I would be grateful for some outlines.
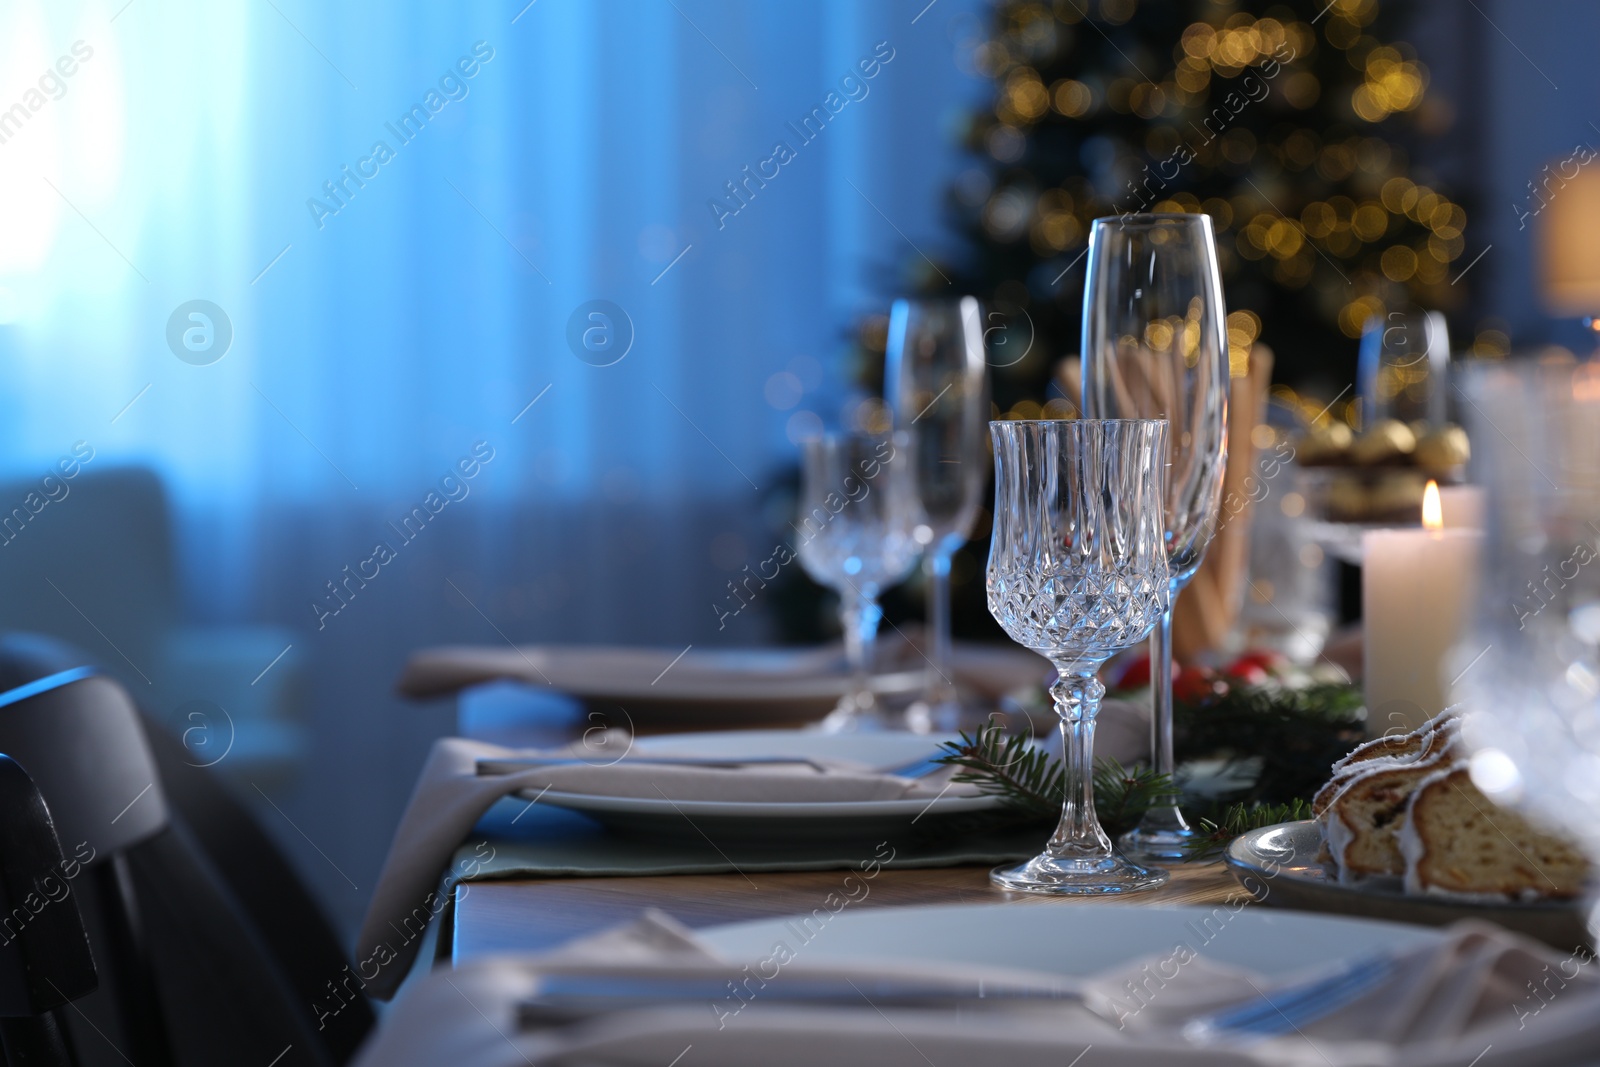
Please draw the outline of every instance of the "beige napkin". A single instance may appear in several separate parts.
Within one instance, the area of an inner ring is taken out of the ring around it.
[[[678,653],[669,649],[632,646],[514,646],[438,646],[411,653],[396,687],[402,695],[420,698],[451,694],[465,687],[499,679],[512,679],[538,685],[561,686],[550,675],[594,677],[599,676],[629,684],[645,684],[671,670],[674,683],[681,685],[692,683],[711,687],[752,677],[809,678],[839,670],[842,659],[837,646],[798,651],[785,650],[780,664],[742,671],[730,670],[726,654],[714,651]]]
[[[708,768],[602,760],[580,747],[535,754],[456,737],[436,741],[394,836],[358,940],[356,958],[376,969],[376,978],[363,975],[370,993],[384,999],[397,990],[420,944],[419,929],[444,907],[436,889],[454,852],[482,816],[501,798],[526,789],[682,801],[842,802],[901,799],[936,795],[949,783],[945,775],[913,780],[872,773],[862,765],[838,761],[817,761],[823,770],[804,764],[755,764],[736,769]],[[479,773],[479,761],[511,760],[532,755],[592,760],[494,775]],[[950,795],[976,791],[965,785],[948,789]]]
[[[500,679],[513,679],[531,684],[560,686],[560,677],[606,672],[606,676],[642,686],[669,670],[678,693],[687,685],[703,686],[713,695],[729,684],[754,678],[801,680],[841,675],[844,670],[843,646],[829,645],[805,650],[775,649],[776,662],[762,665],[757,655],[741,670],[730,666],[729,651],[693,651],[622,646],[532,646],[523,648],[484,646],[447,646],[418,650],[409,656],[396,689],[407,697],[424,698],[450,694],[469,686]],[[1016,645],[957,643],[952,668],[955,684],[992,701],[1019,687],[1034,684],[1051,673],[1049,664],[1041,657]],[[876,659],[879,672],[922,671],[928,665],[920,650],[921,633],[910,627],[910,632],[882,636]],[[563,672],[556,669],[557,661],[567,666]]]
[[[516,1006],[532,994],[539,972],[601,973],[658,966],[668,975],[720,966],[748,979],[745,971],[707,949],[673,919],[650,912],[638,922],[539,956],[499,957],[432,974],[409,992],[357,1058],[353,1067],[415,1067],[445,1063],[455,1067],[505,1067],[534,1061],[544,1067],[597,1063],[658,1067],[678,1060],[706,1067],[752,1063],[781,1067],[815,1064],[960,1067],[1001,1062],[1068,1063],[1091,1047],[1095,1065],[1325,1065],[1329,1067],[1528,1067],[1589,1062],[1600,1049],[1600,985],[1580,963],[1487,924],[1460,924],[1440,943],[1399,953],[1393,976],[1358,1001],[1287,1036],[1227,1044],[1195,1044],[1182,1037],[1182,1025],[1199,1013],[1289,996],[1303,977],[1268,979],[1194,957],[1173,970],[1170,958],[1139,961],[1081,984],[1102,1005],[1099,1015],[1067,1002],[939,1011],[875,1008],[866,997],[860,1009],[763,1004],[758,989],[733,1011],[704,1003],[625,1011],[558,1029],[519,1029]],[[960,968],[947,977],[1061,986],[1072,980],[1022,971]],[[870,990],[873,978],[939,971],[926,962],[859,967],[854,982]],[[813,967],[801,955],[786,964],[773,982],[850,969]]]

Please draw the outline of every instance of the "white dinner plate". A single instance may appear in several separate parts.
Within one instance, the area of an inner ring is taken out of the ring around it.
[[[1286,976],[1341,960],[1439,942],[1445,935],[1433,929],[1372,920],[1271,911],[1255,906],[1150,907],[1124,903],[1053,905],[1033,907],[1005,904],[880,908],[832,913],[823,907],[807,916],[746,922],[697,930],[695,936],[737,964],[771,959],[777,942],[785,943],[811,965],[913,961],[1017,968],[1086,978],[1145,957],[1169,957],[1180,943],[1212,962],[1270,977]]]
[[[995,810],[1002,803],[997,797],[950,795],[890,800],[837,802],[755,802],[703,801],[526,791],[525,796],[539,795],[539,803],[582,812],[615,829],[628,832],[734,840],[771,840],[866,839],[901,829],[912,823]],[[733,759],[758,759],[776,757],[851,760],[876,768],[901,766],[938,753],[941,737],[906,733],[832,734],[798,730],[708,732],[637,738],[628,755]]]

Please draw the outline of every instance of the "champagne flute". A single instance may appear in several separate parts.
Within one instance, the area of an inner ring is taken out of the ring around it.
[[[1091,230],[1083,313],[1082,354],[1083,411],[1091,418],[1166,418],[1170,424],[1168,471],[1165,493],[1165,534],[1172,600],[1196,573],[1215,532],[1226,460],[1229,359],[1222,290],[1209,215],[1200,214],[1130,214],[1095,220]],[[1153,689],[1152,762],[1158,772],[1173,773],[1170,609],[1162,618],[1151,644]],[[1175,800],[1154,806],[1120,844],[1130,853],[1152,860],[1183,859],[1192,833]]]
[[[1363,425],[1370,427],[1388,418],[1408,422],[1422,420],[1437,427],[1446,423],[1446,384],[1450,368],[1448,329],[1443,313],[1396,310],[1381,318],[1374,317],[1365,324],[1361,340],[1358,373]]]
[[[886,357],[885,394],[897,429],[915,440],[914,490],[923,515],[914,532],[924,549],[923,562],[928,585],[926,655],[929,666],[924,694],[907,710],[908,725],[918,732],[957,728],[960,716],[959,697],[953,680],[949,580],[952,555],[968,540],[979,509],[988,470],[986,441],[989,401],[981,307],[977,299],[968,295],[957,300],[896,300],[891,310]]]
[[[1168,450],[1164,420],[1017,421],[991,422],[996,468],[995,519],[985,585],[990,612],[1013,639],[1052,661],[1060,679],[1050,688],[1061,723],[1065,769],[1062,818],[1044,853],[1023,864],[994,869],[990,879],[1002,888],[1061,894],[1110,894],[1153,888],[1168,880],[1166,870],[1146,867],[1119,854],[1098,823],[1093,796],[1093,734],[1103,686],[1095,674],[1108,657],[1145,639],[1168,608],[1171,587],[1164,544],[1163,489]]]
[[[801,496],[796,524],[797,552],[803,568],[816,582],[838,591],[847,657],[852,675],[852,686],[822,723],[824,731],[835,732],[889,728],[889,722],[879,706],[872,683],[873,653],[882,613],[877,601],[882,590],[904,580],[915,564],[921,549],[914,536],[918,515],[911,489],[911,443],[902,437],[850,433],[828,435],[803,441]]]

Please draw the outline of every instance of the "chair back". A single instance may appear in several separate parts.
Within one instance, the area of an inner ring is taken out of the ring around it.
[[[169,824],[169,812],[156,763],[143,732],[137,708],[121,685],[90,667],[75,667],[31,682],[0,695],[0,751],[23,765],[50,805],[57,832],[71,855],[92,866],[157,834]]]
[[[352,973],[335,936],[309,896],[247,810],[208,772],[193,765],[181,743],[144,718],[121,685],[90,667],[61,667],[84,658],[52,639],[31,635],[0,636],[0,686],[48,670],[0,696],[0,753],[12,747],[34,763],[41,793],[65,813],[56,819],[70,856],[76,847],[86,855],[85,905],[96,919],[90,927],[123,1050],[135,1064],[243,1062],[242,1057],[285,1054],[277,1067],[325,1067],[347,1061],[373,1024],[371,1008],[357,990],[336,1015],[323,1008],[331,989],[344,989]]]
[[[9,1065],[37,1064],[41,1067],[73,1067],[76,1061],[68,1031],[55,1011],[95,991],[98,979],[88,937],[72,886],[84,865],[63,855],[51,813],[41,793],[23,767],[9,756],[0,755],[0,922],[0,1044]]]
[[[0,879],[0,1017],[14,1018],[40,1015],[94,991],[98,982],[88,938],[71,885],[83,866],[64,855],[49,808],[35,783],[16,760],[0,753]]]

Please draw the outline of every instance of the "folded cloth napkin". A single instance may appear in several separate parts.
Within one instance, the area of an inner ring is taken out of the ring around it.
[[[413,936],[393,936],[420,914],[428,918],[444,906],[435,889],[454,852],[482,816],[501,798],[526,789],[680,801],[840,802],[901,799],[972,792],[973,786],[949,786],[948,772],[915,780],[877,773],[861,765],[842,761],[788,764],[754,763],[734,769],[647,763],[624,759],[590,763],[594,752],[580,747],[533,753],[457,738],[442,738],[435,743],[394,836],[358,940],[356,959],[374,962],[378,976],[367,980],[368,991],[381,998],[392,995],[407,972],[421,940]],[[531,757],[575,761],[515,770],[516,762]]]
[[[1600,982],[1581,972],[1593,959],[1561,958],[1539,945],[1485,924],[1460,923],[1440,942],[1398,952],[1388,978],[1354,1002],[1283,1037],[1199,1041],[1184,1035],[1184,1025],[1207,1011],[1287,1001],[1306,976],[1269,979],[1195,957],[1170,970],[1171,958],[1143,961],[1082,981],[1029,972],[927,964],[813,965],[798,955],[763,980],[713,952],[665,915],[648,913],[637,923],[537,956],[491,958],[432,975],[414,987],[354,1061],[354,1067],[507,1067],[536,1061],[544,1067],[598,1063],[660,1067],[694,1050],[692,1063],[709,1067],[757,1062],[774,1067],[816,1064],[959,1067],[1000,1062],[1066,1062],[1092,1048],[1094,1065],[1255,1065],[1302,1067],[1543,1067],[1592,1061],[1600,1045]],[[538,990],[541,975],[635,976],[652,970],[663,976],[725,973],[731,993],[721,1000],[625,1009],[558,1026],[523,1025],[520,1007]],[[943,971],[950,981],[1073,988],[1084,994],[1093,1011],[1072,1001],[997,1002],[939,1009],[876,1006],[863,994],[861,1005],[801,1005],[761,997],[768,982],[849,981],[861,991]],[[1159,988],[1147,980],[1155,968],[1163,975]]]
[[[671,649],[619,646],[533,646],[522,648],[483,646],[447,646],[418,650],[409,657],[396,689],[405,696],[423,698],[449,694],[469,686],[499,679],[513,679],[539,685],[552,685],[552,675],[571,677],[574,671],[589,676],[602,671],[605,677],[638,685],[649,683],[671,668],[673,683],[703,685],[711,694],[728,684],[758,676],[778,680],[803,680],[829,676],[844,677],[846,667],[841,645],[829,645],[806,650],[774,649],[769,656],[754,655],[743,661],[732,658],[736,653],[714,651],[679,653]],[[956,684],[991,700],[1017,688],[1035,684],[1052,672],[1044,658],[1013,645],[962,644],[956,648],[952,670]],[[890,634],[878,650],[879,671],[922,671],[927,663],[914,640]],[[566,672],[557,671],[557,664],[566,664]]]
[[[396,687],[402,695],[421,698],[450,694],[468,686],[498,679],[513,679],[537,685],[553,686],[551,675],[603,677],[628,684],[646,684],[662,675],[670,666],[674,684],[692,680],[711,686],[750,677],[752,670],[732,670],[725,655],[690,651],[677,660],[673,650],[632,646],[572,646],[550,645],[522,647],[486,646],[443,646],[418,650],[410,655]],[[823,647],[804,651],[786,651],[778,662],[751,661],[757,675],[808,678],[840,670],[842,661],[837,647]]]

